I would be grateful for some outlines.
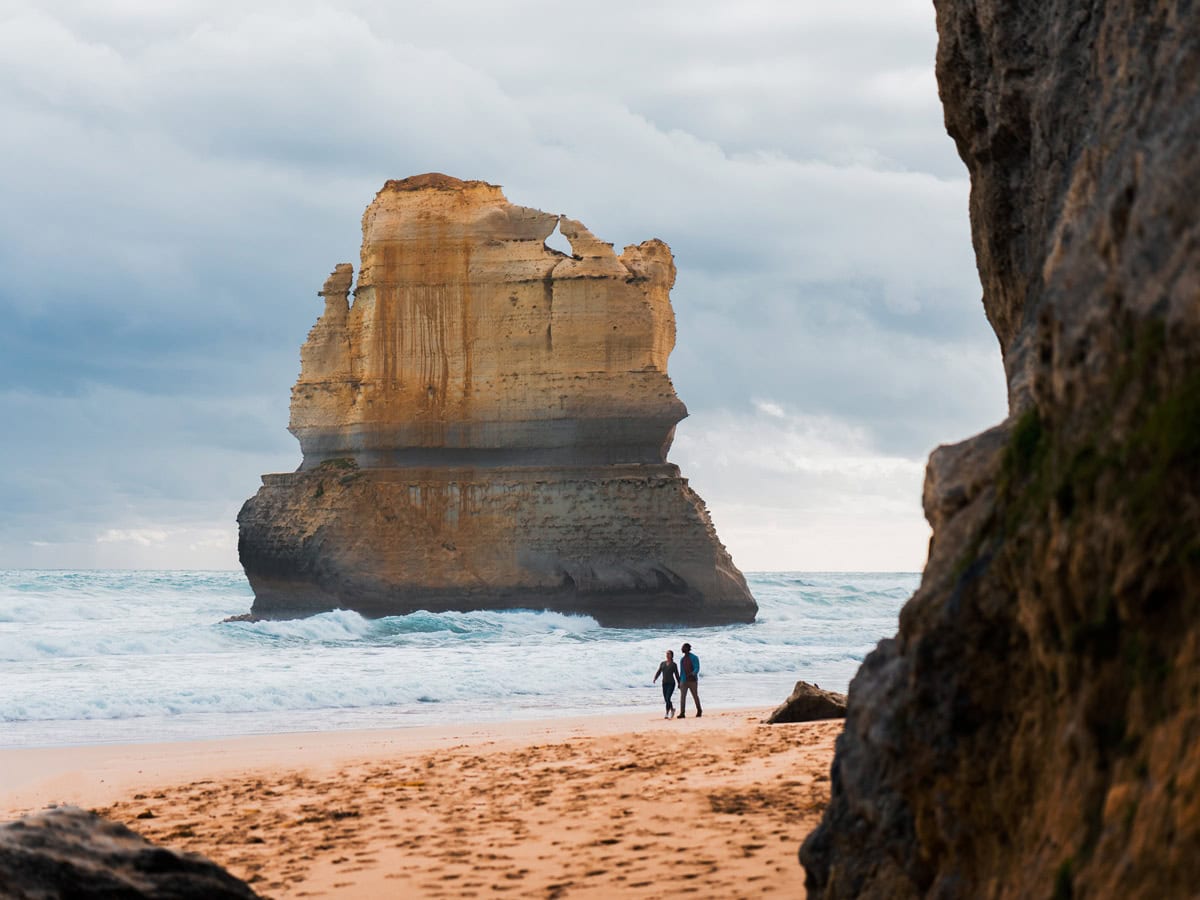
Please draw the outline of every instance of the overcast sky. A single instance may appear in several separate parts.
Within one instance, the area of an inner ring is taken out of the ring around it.
[[[680,424],[671,456],[708,504],[720,535],[743,570],[919,570],[929,537],[919,506],[925,458],[936,444],[958,441],[1002,419],[1005,409],[1000,353],[983,313],[969,237],[966,174],[943,127],[933,74],[936,34],[929,0],[678,0],[567,4],[547,0],[281,3],[211,0],[0,3],[0,417],[0,567],[237,568],[235,513],[265,473],[295,469],[300,449],[285,427],[301,342],[323,307],[315,294],[336,262],[358,260],[361,212],[385,180],[431,171],[501,184],[512,202],[574,217],[617,247],[658,236],[672,246],[680,273],[673,294],[679,334],[669,371],[692,416]]]

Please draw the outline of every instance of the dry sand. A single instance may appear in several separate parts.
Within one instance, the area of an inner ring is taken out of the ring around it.
[[[796,859],[797,846],[818,820],[829,796],[828,770],[841,721],[769,726],[760,724],[767,710],[711,711],[703,718],[666,722],[649,714],[467,726],[264,736],[209,741],[0,751],[0,810],[8,818],[55,802],[94,808],[164,845],[204,853],[269,897],[535,897],[544,898],[804,896],[803,873]]]

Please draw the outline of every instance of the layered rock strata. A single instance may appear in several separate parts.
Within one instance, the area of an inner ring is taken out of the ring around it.
[[[971,175],[971,223],[987,314],[1001,342],[1010,391],[1010,416],[1001,426],[962,444],[937,449],[929,461],[923,504],[935,531],[921,587],[901,613],[899,633],[872,652],[850,686],[846,727],[832,768],[832,798],[823,822],[801,849],[811,897],[1181,897],[1194,895],[1200,880],[1200,339],[1200,29],[1191,3],[1116,1],[1095,3],[935,0],[939,37],[937,71],[947,126]]]
[[[591,614],[604,624],[715,624],[752,620],[757,609],[742,576],[717,538],[702,502],[666,458],[676,424],[687,414],[666,373],[676,331],[669,296],[676,270],[668,246],[654,239],[617,253],[577,221],[509,203],[497,186],[432,174],[386,183],[364,215],[361,263],[352,302],[353,266],[339,264],[324,285],[325,310],[301,350],[302,370],[292,394],[291,430],[300,441],[304,459],[297,473],[265,476],[262,489],[239,513],[241,561],[255,592],[254,614],[291,617],[342,606],[376,616],[408,612],[523,607]],[[544,243],[556,227],[571,244],[571,256],[551,249]]]

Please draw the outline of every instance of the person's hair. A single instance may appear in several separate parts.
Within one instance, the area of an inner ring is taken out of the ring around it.
[[[666,656],[672,656],[673,658],[674,652],[674,651],[670,649],[666,650]]]
[[[691,651],[691,645],[688,643],[684,643],[681,648],[681,652],[687,653]]]

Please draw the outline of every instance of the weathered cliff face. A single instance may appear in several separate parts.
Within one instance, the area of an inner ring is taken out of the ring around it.
[[[929,461],[924,502],[934,533],[923,584],[901,614],[899,633],[869,656],[850,688],[847,724],[833,765],[832,800],[822,824],[800,851],[812,897],[1191,897],[1200,883],[1200,364],[1200,31],[1192,3],[937,1],[939,83],[947,125],[971,174],[971,221],[987,313],[1003,347],[1012,414],[1004,424],[960,445],[937,449]]]
[[[302,372],[293,392],[291,426],[305,454],[299,473],[265,476],[264,486],[239,514],[241,560],[256,594],[255,614],[283,616],[341,607],[376,615],[432,610],[530,607],[591,614],[607,625],[751,621],[757,609],[742,577],[718,540],[702,503],[666,459],[676,423],[687,414],[666,373],[676,333],[669,295],[676,273],[669,248],[657,239],[628,247],[619,256],[577,221],[508,203],[497,186],[432,174],[386,183],[364,215],[359,279],[351,305],[352,265],[338,265],[321,292],[327,307],[301,350]],[[573,247],[571,257],[548,248],[544,242],[557,226]]]
[[[347,303],[353,268],[342,263],[325,284],[326,309],[302,351],[302,372],[293,392],[291,430],[301,442],[306,469],[333,458],[351,457],[363,466],[458,464],[664,463],[675,424],[687,414],[667,376],[667,360],[676,339],[669,294],[676,273],[669,249],[660,240],[629,247],[619,256],[576,221],[507,203],[498,186],[430,175],[386,183],[364,215],[361,265],[353,307]],[[557,226],[572,245],[573,257],[548,249],[544,242]]]

